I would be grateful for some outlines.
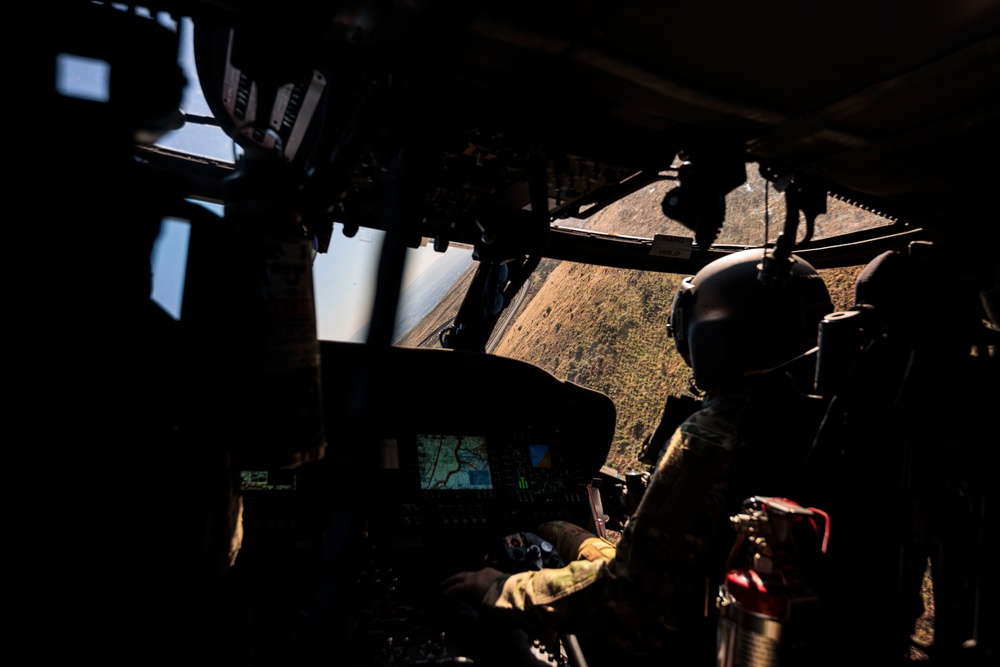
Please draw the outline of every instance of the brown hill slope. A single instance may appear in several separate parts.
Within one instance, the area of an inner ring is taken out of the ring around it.
[[[622,472],[636,466],[636,456],[644,438],[655,428],[667,396],[686,393],[690,372],[666,335],[666,321],[674,291],[683,276],[643,272],[545,260],[534,275],[529,293],[494,352],[532,363],[563,379],[607,393],[618,407],[618,423],[608,465]],[[659,206],[664,194],[673,183],[654,184],[583,221],[572,221],[567,225],[625,235],[649,237],[661,233],[690,236],[690,232],[665,218]],[[729,214],[719,243],[760,244],[764,238],[765,191],[762,179],[751,176],[748,184],[732,192],[727,202]],[[471,273],[456,285],[457,289],[400,344],[439,347],[434,332],[454,317]],[[831,201],[829,213],[817,220],[817,235],[826,235],[886,222],[846,204]],[[822,272],[839,311],[853,304],[853,282],[860,266]],[[772,191],[768,195],[770,213],[769,238],[775,239],[784,215],[781,198]]]
[[[537,295],[517,318],[494,353],[524,360],[546,369],[558,377],[607,393],[616,403],[618,414],[615,441],[608,464],[618,470],[631,466],[644,435],[655,427],[666,396],[681,393],[687,386],[688,370],[668,340],[665,325],[671,299],[681,276],[630,271],[563,262],[554,269]]]

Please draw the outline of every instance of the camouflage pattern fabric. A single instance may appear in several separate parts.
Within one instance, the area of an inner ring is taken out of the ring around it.
[[[552,544],[564,563],[577,560],[585,560],[592,561],[613,559],[616,555],[616,548],[613,544],[583,528],[567,521],[552,521],[541,524],[535,531],[539,536]]]
[[[519,573],[499,578],[484,597],[483,604],[540,632],[573,632],[582,637],[599,638],[606,644],[634,655],[652,655],[681,640],[688,628],[704,622],[706,606],[716,593],[707,589],[704,555],[706,546],[728,514],[729,463],[737,444],[736,419],[750,400],[746,393],[713,398],[677,428],[650,481],[638,508],[625,529],[617,548],[574,525],[556,521],[539,527],[537,533],[554,544],[567,566]]]

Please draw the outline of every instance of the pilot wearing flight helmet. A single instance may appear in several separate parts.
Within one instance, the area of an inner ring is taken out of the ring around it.
[[[674,300],[667,327],[704,397],[702,407],[676,428],[656,465],[642,499],[616,546],[564,521],[541,525],[536,532],[555,545],[568,566],[509,574],[491,568],[455,574],[443,582],[444,594],[479,601],[487,617],[493,613],[539,633],[576,633],[589,655],[629,655],[639,658],[661,655],[703,657],[714,650],[715,621],[708,619],[734,536],[726,518],[738,512],[742,500],[756,493],[792,497],[789,469],[806,455],[814,422],[803,426],[800,434],[787,418],[812,377],[807,352],[815,348],[819,321],[834,309],[824,281],[809,263],[795,255],[781,260],[768,255],[770,272],[764,271],[765,251],[756,249],[730,254],[709,264],[682,282]],[[768,447],[758,450],[747,443],[766,439]]]

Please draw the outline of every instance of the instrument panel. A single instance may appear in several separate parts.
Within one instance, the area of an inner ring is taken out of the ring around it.
[[[369,520],[384,531],[471,531],[488,530],[497,536],[508,530],[534,529],[532,523],[557,518],[586,521],[586,486],[592,478],[574,448],[557,432],[524,431],[492,434],[429,432],[381,440],[376,488],[386,490]],[[512,522],[526,522],[532,525],[513,526]]]
[[[389,348],[375,354],[357,343],[321,343],[328,449],[325,459],[291,470],[245,472],[243,481],[246,535],[239,563],[254,576],[254,629],[260,653],[283,654],[283,644],[270,638],[293,610],[311,610],[315,588],[335,573],[350,603],[337,609],[336,629],[350,628],[345,655],[351,666],[454,664],[495,664],[485,657],[463,611],[440,597],[440,581],[456,572],[489,566],[506,571],[519,564],[505,562],[505,535],[535,531],[543,521],[561,519],[587,526],[592,516],[586,487],[599,475],[612,441],[616,412],[608,396],[559,379],[531,364],[492,355],[433,349]],[[497,664],[525,664],[505,657]]]

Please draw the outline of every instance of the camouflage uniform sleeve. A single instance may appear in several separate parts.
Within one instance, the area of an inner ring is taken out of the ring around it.
[[[702,593],[705,548],[725,514],[730,472],[729,464],[738,441],[736,431],[737,415],[747,405],[748,396],[738,395],[707,404],[676,429],[650,480],[647,489],[618,546],[615,570],[646,598],[657,601],[659,614],[668,622],[691,611],[687,605]]]
[[[545,628],[592,623],[602,631],[646,633],[642,626],[652,623],[673,627],[673,620],[691,612],[692,599],[699,598],[705,583],[700,575],[703,552],[725,510],[729,462],[736,445],[736,415],[746,404],[745,398],[737,397],[707,405],[677,428],[652,477],[637,511],[625,530],[614,557],[573,561],[564,567],[519,573],[499,578],[485,595],[482,603],[535,626]]]
[[[607,563],[614,558],[616,551],[614,545],[581,527],[567,521],[549,521],[538,527],[538,534],[553,544],[563,560],[569,564],[561,568],[548,568],[499,577],[484,597],[483,604],[503,613],[520,616],[521,620],[540,628],[550,629],[563,622],[571,611],[585,605],[577,593],[589,588],[595,593],[595,583],[607,576]]]
[[[483,601],[484,605],[508,612],[524,614],[533,618],[536,624],[547,626],[556,623],[562,615],[560,602],[590,586],[607,575],[608,559],[574,561],[561,568],[547,568],[536,571],[523,572],[499,578],[488,591]]]
[[[616,553],[615,545],[608,541],[597,536],[593,532],[567,521],[556,520],[543,523],[536,529],[536,533],[543,539],[551,543],[564,563],[576,560],[588,560],[611,559],[615,557]]]

